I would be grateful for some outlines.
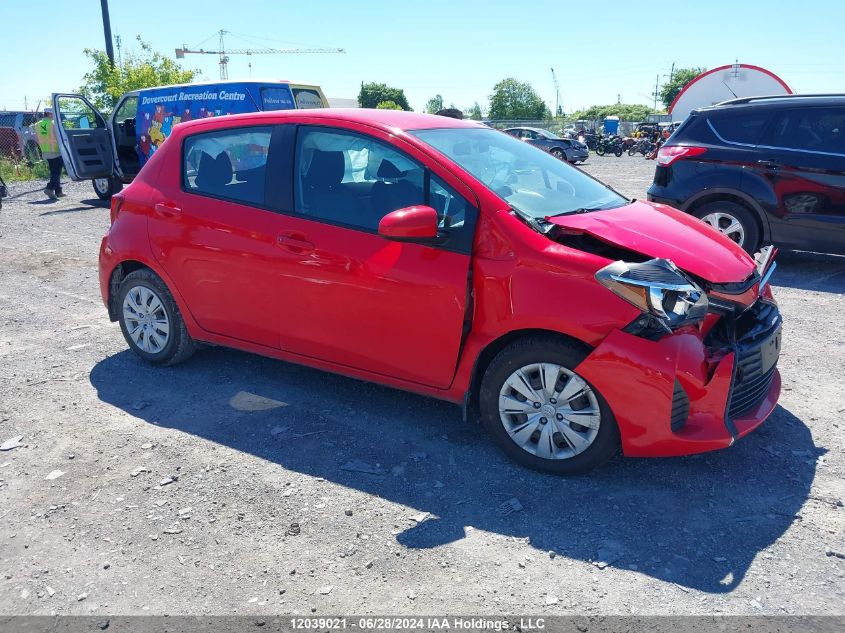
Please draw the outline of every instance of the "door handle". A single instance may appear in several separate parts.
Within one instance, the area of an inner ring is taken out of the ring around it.
[[[776,169],[780,167],[779,161],[773,160],[758,160],[757,163],[759,165],[771,169]]]
[[[295,253],[309,253],[314,251],[314,244],[307,240],[303,234],[281,234],[277,236],[277,245]]]
[[[165,202],[163,203],[156,203],[154,207],[155,212],[159,215],[163,217],[175,217],[181,215],[182,211],[180,207],[176,206],[175,203],[169,202]]]

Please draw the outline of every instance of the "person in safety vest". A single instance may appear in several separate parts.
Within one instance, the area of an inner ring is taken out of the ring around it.
[[[54,200],[65,195],[62,191],[60,179],[63,163],[59,150],[58,142],[55,131],[52,108],[46,107],[43,112],[41,119],[34,124],[34,130],[42,157],[48,162],[50,177],[49,181],[44,190],[47,197]]]

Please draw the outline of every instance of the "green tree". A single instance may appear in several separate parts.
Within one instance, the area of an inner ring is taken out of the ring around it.
[[[489,118],[494,119],[524,119],[535,120],[549,117],[550,113],[545,103],[528,83],[521,82],[513,78],[505,78],[493,87],[493,93],[490,97],[490,105]]]
[[[444,104],[443,97],[437,93],[433,98],[429,99],[425,107],[425,112],[430,114],[434,114],[439,111],[444,109]]]
[[[467,110],[467,118],[474,120],[482,120],[483,117],[480,105],[476,102]]]
[[[667,109],[678,93],[697,76],[706,70],[704,68],[696,67],[694,68],[683,68],[675,70],[670,81],[663,85],[660,90],[660,98]]]
[[[576,111],[569,115],[568,119],[575,120],[601,120],[608,116],[617,116],[624,121],[642,121],[646,120],[647,116],[655,112],[651,107],[639,104],[611,104],[609,105],[595,105],[585,110]]]
[[[410,111],[412,110],[409,105],[403,89],[390,87],[383,83],[363,83],[358,98],[359,106],[363,108],[377,108],[379,103],[391,101],[400,106],[400,109]]]
[[[392,100],[380,101],[376,106],[376,109],[380,109],[403,110],[401,106]]]
[[[175,60],[153,51],[150,45],[138,36],[137,40],[142,51],[125,53],[121,62],[111,66],[105,51],[87,48],[83,51],[93,64],[93,69],[83,76],[83,84],[78,91],[90,100],[99,109],[109,111],[113,108],[120,96],[129,91],[144,88],[191,82],[199,72],[195,70],[187,70],[180,67]]]

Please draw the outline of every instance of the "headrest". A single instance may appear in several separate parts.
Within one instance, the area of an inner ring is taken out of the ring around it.
[[[226,152],[221,152],[216,158],[212,158],[209,154],[203,152],[198,164],[196,182],[197,187],[202,188],[215,188],[227,185],[231,182],[233,175],[231,160]]]
[[[306,176],[307,181],[311,185],[335,185],[340,184],[343,179],[345,168],[345,161],[343,152],[339,151],[327,151],[315,150]]]
[[[379,178],[396,179],[401,178],[407,173],[401,171],[390,161],[386,159],[383,159],[377,171],[377,177]]]

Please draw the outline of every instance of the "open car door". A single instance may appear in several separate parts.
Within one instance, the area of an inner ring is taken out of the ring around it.
[[[53,94],[52,99],[56,132],[61,155],[68,175],[73,181],[112,177],[114,170],[114,159],[111,135],[106,118],[83,96],[75,94]]]

